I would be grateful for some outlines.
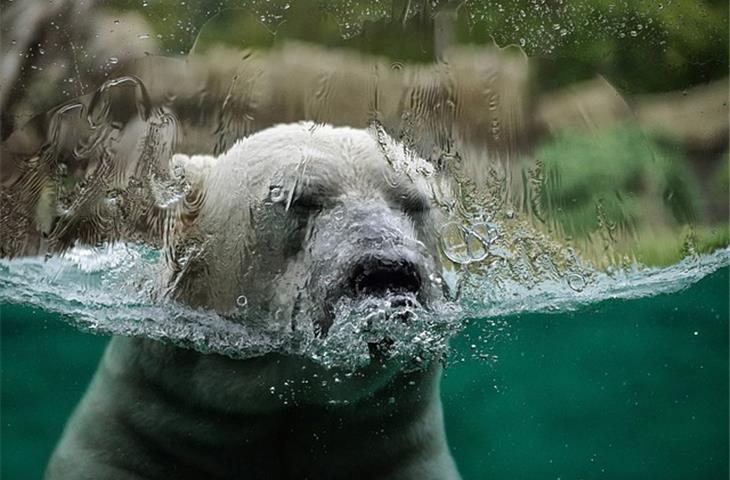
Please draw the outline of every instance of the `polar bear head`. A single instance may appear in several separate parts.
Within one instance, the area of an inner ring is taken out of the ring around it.
[[[276,126],[242,139],[221,157],[174,155],[173,167],[182,169],[192,192],[193,214],[170,242],[173,260],[168,282],[177,297],[187,303],[230,314],[240,308],[267,318],[278,328],[297,328],[297,322],[308,321],[317,334],[326,334],[334,320],[334,307],[342,298],[404,294],[403,301],[413,300],[426,307],[442,293],[436,229],[438,213],[432,206],[431,166],[377,129],[363,130],[304,123]]]

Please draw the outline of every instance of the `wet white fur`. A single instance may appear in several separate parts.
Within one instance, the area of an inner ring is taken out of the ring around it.
[[[206,355],[145,339],[113,337],[89,389],[68,424],[48,467],[47,479],[328,479],[380,479],[445,480],[459,478],[446,444],[439,393],[440,367],[436,363],[423,371],[403,373],[381,360],[352,375],[324,369],[305,359],[272,354],[242,361],[216,355]],[[370,133],[360,130],[298,124],[276,126],[243,140],[220,157],[175,155],[172,164],[183,167],[191,188],[205,189],[206,195],[198,216],[180,235],[179,242],[196,241],[203,245],[204,269],[192,270],[182,281],[178,297],[182,301],[226,312],[240,293],[246,291],[252,307],[264,311],[273,303],[286,305],[294,286],[309,269],[318,269],[317,244],[285,259],[267,230],[279,227],[285,236],[290,231],[285,209],[275,215],[259,210],[273,181],[289,182],[289,175],[304,161],[322,170],[320,175],[338,188],[344,205],[373,205],[369,215],[381,216],[388,233],[418,238],[405,240],[433,246],[427,230],[384,203],[387,181],[408,182],[402,175],[393,175],[381,148]],[[347,244],[346,236],[337,240],[345,253],[358,251]],[[317,293],[312,291],[312,312],[316,311]],[[325,237],[321,231],[312,241]],[[334,267],[329,275],[340,275]],[[348,228],[346,215],[343,236]],[[246,269],[241,262],[252,262]]]

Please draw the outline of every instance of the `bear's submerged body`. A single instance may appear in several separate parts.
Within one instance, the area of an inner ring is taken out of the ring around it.
[[[274,355],[241,361],[179,349],[148,340],[114,337],[86,395],[71,420],[46,474],[48,479],[324,479],[357,478],[380,479],[458,479],[445,439],[438,388],[440,368],[398,375],[383,388],[358,400],[327,405],[304,402],[283,387],[283,372],[302,368],[299,361]]]
[[[437,359],[419,359],[422,368],[403,370],[387,356],[388,339],[367,344],[371,357],[369,365],[353,372],[322,365],[304,357],[275,353],[239,360],[187,350],[147,339],[113,337],[86,395],[70,420],[47,469],[47,479],[322,479],[355,478],[382,479],[454,479],[459,477],[446,444],[439,391],[440,368]],[[173,166],[184,170],[195,208],[174,231],[168,247],[173,257],[162,289],[188,305],[231,315],[244,297],[247,310],[269,318],[269,328],[288,331],[305,326],[325,338],[336,323],[335,306],[342,298],[396,298],[427,309],[441,294],[439,258],[435,229],[438,213],[430,208],[429,183],[418,173],[428,168],[427,162],[409,157],[396,143],[361,130],[309,124],[279,125],[244,139],[220,157],[175,155]],[[184,269],[174,256],[185,255]]]

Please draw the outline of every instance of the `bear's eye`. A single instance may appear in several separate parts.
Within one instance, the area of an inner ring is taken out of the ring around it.
[[[428,212],[431,208],[431,201],[425,194],[419,191],[410,189],[401,191],[395,193],[396,200],[401,210],[410,215],[422,214]]]
[[[320,211],[329,205],[337,194],[336,190],[318,182],[306,181],[308,182],[300,182],[297,186],[292,197],[290,208],[298,211],[311,213]]]
[[[301,211],[312,212],[322,210],[324,203],[322,198],[316,195],[306,194],[304,195],[295,195],[292,200],[290,207],[292,209]]]

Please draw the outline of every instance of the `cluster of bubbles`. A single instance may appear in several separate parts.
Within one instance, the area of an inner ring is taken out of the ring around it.
[[[334,305],[334,322],[326,336],[321,338],[310,337],[304,349],[307,356],[324,365],[350,369],[368,365],[375,349],[381,355],[397,361],[405,368],[418,369],[434,359],[444,359],[448,352],[448,340],[458,331],[460,311],[456,305],[445,302],[438,302],[426,309],[419,303],[413,293],[395,293],[390,295],[360,298],[343,298]]]

